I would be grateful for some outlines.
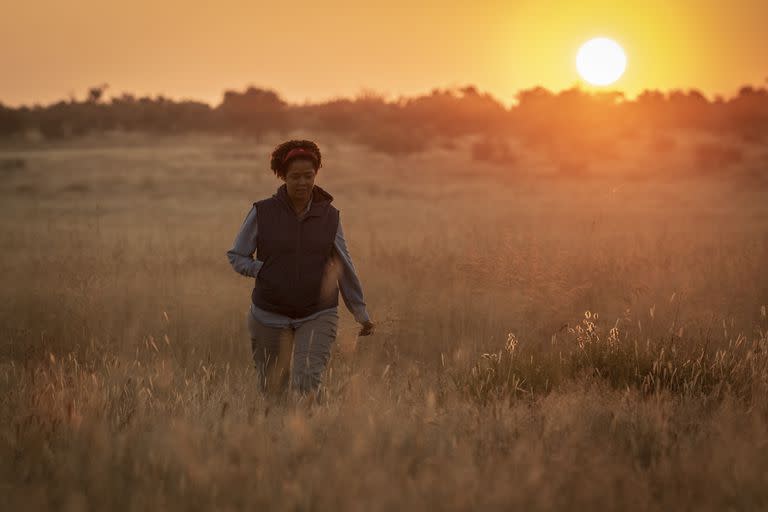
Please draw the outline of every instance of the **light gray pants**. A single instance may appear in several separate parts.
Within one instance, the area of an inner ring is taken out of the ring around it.
[[[294,326],[282,327],[273,327],[262,324],[248,311],[248,325],[254,362],[259,375],[262,390],[271,394],[279,394],[285,391],[290,378],[291,387],[303,393],[316,389],[320,386],[323,374],[330,360],[331,352],[336,336],[339,317],[337,312],[325,313]]]

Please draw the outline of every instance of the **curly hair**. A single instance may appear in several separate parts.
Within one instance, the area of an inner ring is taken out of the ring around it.
[[[322,159],[320,150],[315,142],[308,140],[289,140],[278,145],[272,152],[270,166],[273,172],[279,177],[285,177],[287,167],[290,161],[297,158],[303,158],[300,156],[292,156],[288,162],[283,163],[284,156],[291,150],[298,147],[311,151],[317,156],[317,163],[315,167],[316,173],[322,165]]]

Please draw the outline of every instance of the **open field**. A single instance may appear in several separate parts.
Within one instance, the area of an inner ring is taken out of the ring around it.
[[[246,140],[201,135],[154,137],[116,133],[56,143],[0,144],[0,268],[4,277],[0,300],[0,488],[10,509],[206,509],[342,510],[467,509],[754,510],[768,508],[768,204],[768,153],[760,144],[744,145],[737,158],[703,170],[700,141],[680,140],[670,148],[651,139],[625,141],[611,158],[597,154],[588,176],[512,143],[517,158],[504,164],[473,160],[471,138],[402,157],[378,153],[336,138],[295,134],[317,140],[324,156],[317,183],[334,195],[377,332],[357,340],[357,326],[343,307],[337,345],[328,376],[329,402],[309,409],[291,404],[268,407],[256,391],[245,319],[253,282],[233,272],[224,256],[252,202],[273,193],[280,183],[268,168],[269,151],[283,139]]]

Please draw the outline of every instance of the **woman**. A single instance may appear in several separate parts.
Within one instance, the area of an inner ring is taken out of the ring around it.
[[[306,140],[291,140],[276,146],[271,157],[271,170],[284,182],[271,197],[254,202],[227,256],[232,267],[238,273],[255,279],[248,316],[248,322],[254,361],[259,374],[262,390],[280,394],[289,385],[303,394],[317,392],[337,334],[338,314],[338,295],[340,290],[346,306],[362,326],[359,336],[373,334],[374,325],[367,312],[362,289],[344,239],[339,212],[332,204],[333,196],[314,183],[321,164],[321,152],[314,142]],[[291,348],[293,353],[291,374]]]

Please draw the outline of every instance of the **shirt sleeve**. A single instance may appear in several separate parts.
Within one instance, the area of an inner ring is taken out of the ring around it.
[[[362,323],[370,320],[366,307],[362,287],[347,247],[341,223],[340,218],[335,239],[335,248],[342,265],[342,271],[339,278],[339,287],[344,302],[347,308],[353,315],[357,322]]]
[[[256,212],[257,208],[253,206],[245,218],[231,248],[227,253],[228,260],[233,269],[238,273],[248,277],[255,277],[263,264],[260,260],[254,259],[253,255],[256,251],[257,229]]]

